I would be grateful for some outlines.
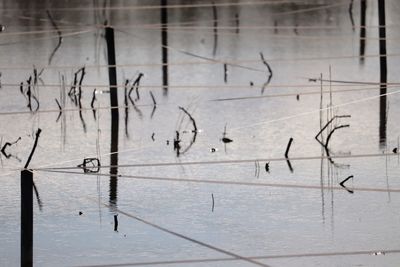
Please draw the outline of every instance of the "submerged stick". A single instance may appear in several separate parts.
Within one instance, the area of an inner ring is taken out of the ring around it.
[[[49,66],[50,65],[53,58],[56,52],[59,48],[61,45],[63,40],[62,33],[59,29],[56,23],[50,13],[48,9],[46,12],[53,26],[57,32],[58,36],[59,36],[58,41],[58,43],[50,55],[48,62]]]
[[[293,174],[293,169],[288,156],[291,145],[293,141],[293,140],[292,136],[289,140],[285,153],[286,162],[287,162],[289,169]]]
[[[347,191],[352,194],[354,193],[354,191],[347,188],[344,184],[346,182],[350,179],[353,179],[353,175],[348,176],[347,178],[340,182],[340,186],[342,187]]]
[[[56,120],[57,123],[60,118],[62,114],[62,108],[60,104],[56,98],[55,100],[59,108],[59,112],[58,116]]]
[[[289,140],[285,153],[285,158],[288,158],[288,154],[292,143],[293,142],[293,138],[291,137]]]
[[[224,70],[224,82],[227,83],[228,73],[227,64],[225,63],[223,64]]]
[[[114,231],[117,232],[118,232],[118,214],[114,215]]]
[[[149,91],[151,97],[153,102],[153,108],[151,114],[150,118],[151,117],[152,119],[156,110],[157,104],[154,96],[152,92],[153,91]]]
[[[214,197],[213,193],[211,194],[212,200],[212,212],[214,212]]]

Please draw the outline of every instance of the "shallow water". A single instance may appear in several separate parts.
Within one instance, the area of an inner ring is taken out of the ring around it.
[[[184,266],[249,266],[254,264],[224,254],[157,229],[139,219],[243,257],[261,257],[254,259],[270,266],[396,266],[399,261],[399,157],[391,152],[399,140],[399,95],[397,86],[388,87],[385,139],[381,135],[379,85],[323,83],[323,113],[319,111],[321,98],[319,82],[309,82],[310,77],[337,80],[379,83],[378,11],[376,1],[367,1],[367,21],[366,57],[363,63],[359,57],[360,1],[354,1],[353,13],[356,27],[353,32],[348,12],[348,0],[341,5],[310,11],[292,11],[339,3],[335,1],[306,1],[289,4],[242,5],[217,8],[219,26],[216,53],[214,57],[213,8],[209,7],[168,9],[169,90],[166,94],[162,87],[160,27],[144,28],[140,25],[160,23],[160,9],[143,10],[111,8],[124,6],[159,5],[158,1],[132,1],[112,1],[104,15],[101,11],[102,1],[62,1],[32,4],[28,1],[3,1],[1,8],[6,31],[0,34],[1,65],[0,118],[2,143],[23,139],[6,150],[13,155],[8,159],[2,155],[0,229],[0,266],[14,266],[20,263],[20,169],[24,164],[32,147],[36,128],[42,128],[39,144],[30,165],[34,169],[45,167],[75,167],[88,157],[99,157],[102,166],[110,165],[111,122],[109,93],[96,94],[96,120],[90,108],[93,89],[108,90],[106,45],[100,25],[106,19],[116,28],[115,36],[118,85],[144,72],[139,91],[138,112],[129,104],[127,124],[125,109],[119,108],[119,165],[137,165],[118,168],[117,185],[110,185],[109,167],[101,168],[99,175],[83,175],[83,169],[62,169],[59,173],[34,170],[34,180],[44,206],[40,212],[34,197],[34,266],[77,266],[122,264]],[[388,83],[398,83],[398,74],[399,3],[386,0],[388,68]],[[86,65],[82,91],[82,120],[77,109],[67,96],[65,109],[59,120],[56,99],[60,100],[62,74],[66,80],[66,93],[70,89],[74,72]],[[331,155],[344,156],[333,161],[319,158],[325,153],[314,137],[332,115],[325,109],[331,100],[333,114],[352,116],[335,121],[335,125],[350,124],[348,128],[336,130],[329,144]],[[46,67],[35,93],[40,103],[39,112],[31,113],[18,86],[32,75],[34,65],[39,69]],[[62,32],[88,31],[65,37],[48,67],[48,60],[58,41],[56,32],[27,35],[5,35],[16,31],[54,30],[45,10],[49,9]],[[186,108],[194,118],[199,130],[194,143],[190,147],[193,126],[178,106]],[[273,70],[273,77],[263,93],[261,89],[269,74],[258,55],[261,51]],[[177,157],[173,144],[176,129],[180,131],[182,151],[189,149]],[[295,139],[290,149],[292,173],[283,157],[290,137]],[[227,83],[224,82],[224,62],[236,63],[251,70],[228,64]],[[226,124],[226,135],[234,141],[225,145],[221,141]],[[350,175],[355,176],[345,184],[352,194],[338,184]],[[124,88],[118,88],[120,106],[124,104]],[[155,95],[157,106],[152,117],[153,104],[149,90]],[[240,17],[240,31],[236,34],[235,13]],[[114,217],[118,213],[118,232],[114,231]],[[215,61],[201,59],[185,52],[209,58]],[[169,4],[188,4],[188,1],[176,1]],[[268,161],[269,173],[263,168]],[[186,161],[198,164],[180,165]],[[385,250],[385,255],[372,255]],[[204,0],[189,3],[210,3]],[[166,167],[157,163],[172,163]]]

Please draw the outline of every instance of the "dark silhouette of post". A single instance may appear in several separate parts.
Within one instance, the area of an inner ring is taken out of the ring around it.
[[[31,171],[27,170],[23,170],[21,173],[21,267],[31,267],[33,264],[33,175]]]
[[[385,6],[385,0],[378,0],[378,5],[379,27],[379,38],[380,38],[379,42],[380,64],[380,106],[379,129],[379,138],[381,147],[386,147],[386,137],[387,105],[387,69],[386,32]]]
[[[360,52],[359,50],[360,58],[360,63],[364,63],[365,50],[366,38],[366,19],[367,1],[365,0],[361,0],[360,3]]]
[[[110,185],[109,200],[111,205],[113,206],[117,204],[117,191],[118,181],[117,177],[118,173],[118,145],[119,123],[118,96],[116,65],[115,53],[114,28],[106,26],[105,30],[105,34],[107,45],[108,64],[109,76],[110,93],[111,113],[111,146],[110,153]]]
[[[168,0],[161,0],[161,25],[162,23],[161,32],[161,36],[162,68],[162,75],[163,87],[164,95],[166,95],[168,91],[169,82],[168,79],[168,11],[167,7],[168,3]]]

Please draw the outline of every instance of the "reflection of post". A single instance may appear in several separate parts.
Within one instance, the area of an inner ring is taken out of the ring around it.
[[[163,86],[164,94],[166,95],[168,91],[168,15],[167,4],[168,0],[161,0],[161,25],[162,23],[161,32],[161,38],[162,60],[162,74]]]
[[[31,171],[27,170],[23,170],[21,173],[21,266],[24,267],[32,266],[33,256],[33,251],[32,253],[33,245],[33,175]]]
[[[114,29],[110,27],[106,27],[106,38],[107,46],[109,78],[110,88],[111,115],[111,137],[110,172],[110,187],[109,198],[110,204],[116,205],[117,201],[117,188],[118,182],[117,178],[118,170],[118,142],[119,120],[118,102],[117,81],[116,67],[115,54],[114,33]]]
[[[366,17],[367,1],[365,0],[361,0],[360,3],[361,4],[360,9],[360,33],[360,62],[363,63],[364,61],[365,52],[366,34]]]
[[[386,115],[387,101],[386,97],[387,91],[387,74],[386,41],[386,36],[385,5],[385,0],[378,0],[379,24],[379,34],[380,42],[379,40],[380,63],[380,107],[380,114],[379,131],[380,147],[386,147]]]

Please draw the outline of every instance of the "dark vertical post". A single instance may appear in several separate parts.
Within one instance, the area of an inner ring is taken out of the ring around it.
[[[366,34],[366,17],[367,1],[365,0],[361,0],[360,3],[360,63],[363,63],[364,61],[365,52]]]
[[[110,166],[110,187],[109,198],[110,204],[116,205],[117,201],[117,188],[118,182],[117,178],[118,170],[118,143],[119,121],[118,98],[117,78],[116,69],[115,51],[114,30],[113,28],[107,26],[105,29],[105,34],[107,45],[108,64],[109,76],[110,91],[111,113],[111,133]]]
[[[23,170],[21,173],[21,267],[31,267],[33,264],[33,175],[31,171],[27,170]]]
[[[162,60],[162,75],[163,85],[164,95],[166,95],[168,91],[169,82],[168,79],[168,11],[167,7],[168,3],[168,0],[161,0],[161,25],[162,23],[161,32],[161,38]]]
[[[379,27],[379,34],[380,42],[379,40],[380,63],[380,114],[379,131],[380,147],[386,147],[386,120],[387,98],[386,93],[387,95],[387,68],[386,33],[385,5],[385,0],[378,0]]]

